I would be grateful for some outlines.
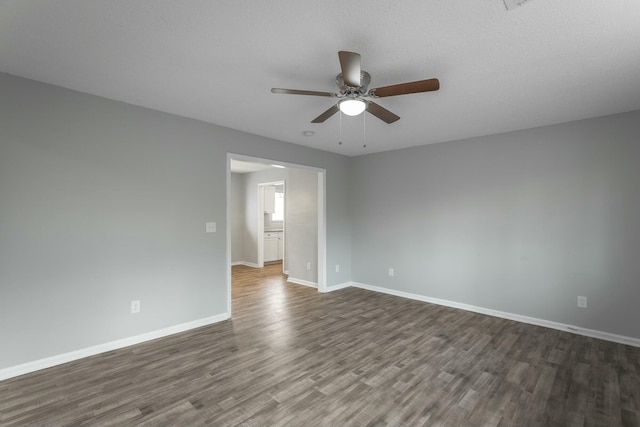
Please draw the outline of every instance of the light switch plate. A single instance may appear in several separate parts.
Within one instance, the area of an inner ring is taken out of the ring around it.
[[[207,222],[206,225],[206,232],[209,233],[215,233],[216,231],[216,223],[214,222]]]

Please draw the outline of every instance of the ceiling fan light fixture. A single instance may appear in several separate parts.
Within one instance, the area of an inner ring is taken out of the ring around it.
[[[366,103],[362,100],[358,99],[347,99],[339,102],[339,108],[341,112],[347,115],[352,116],[356,116],[360,114],[364,111],[366,107]]]
[[[439,90],[440,86],[438,78],[433,78],[368,89],[371,78],[369,73],[361,69],[360,55],[355,52],[339,51],[338,56],[342,72],[336,76],[336,82],[338,89],[337,93],[294,89],[272,88],[271,92],[276,94],[305,95],[338,98],[327,110],[310,122],[315,124],[323,123],[335,114],[340,112],[350,116],[357,116],[365,111],[388,124],[396,122],[400,117],[370,99],[383,98],[393,96],[435,91]],[[502,0],[512,2],[527,2],[532,0]]]

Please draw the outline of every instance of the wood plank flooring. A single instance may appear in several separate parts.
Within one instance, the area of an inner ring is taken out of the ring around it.
[[[353,288],[320,295],[315,289],[286,283],[279,264],[260,269],[233,267],[233,320],[111,352],[0,382],[0,425],[80,425],[359,426],[532,425],[559,426],[640,425],[640,349],[505,320]]]

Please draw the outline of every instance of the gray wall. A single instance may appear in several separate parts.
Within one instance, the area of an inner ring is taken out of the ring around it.
[[[0,312],[0,369],[216,315],[226,313],[226,155],[230,152],[327,169],[327,247],[330,262],[348,265],[350,254],[350,217],[346,183],[350,158],[289,144],[209,124],[10,76],[0,73]],[[337,274],[327,267],[327,285],[349,281],[350,271]],[[128,313],[131,299],[141,299],[143,312],[134,316]],[[204,234],[204,222],[217,221],[218,233]]]
[[[357,282],[639,338],[640,334],[640,261],[640,190],[640,111],[553,126],[358,157],[354,160],[350,193],[352,200],[352,279]],[[588,296],[589,309],[576,308],[577,295]],[[388,267],[395,267],[395,277],[388,277]]]
[[[224,313],[226,309],[226,158],[228,152],[327,169],[327,285],[355,281],[639,338],[640,264],[636,259],[640,249],[640,167],[640,111],[537,129],[364,156],[351,159],[11,76],[0,75],[0,369]],[[134,317],[128,313],[131,299],[142,300],[142,312]],[[589,297],[589,309],[576,308],[576,295]],[[217,234],[203,233],[206,221],[218,222]],[[395,267],[396,277],[387,276],[387,267]]]
[[[318,277],[317,273],[318,221],[317,211],[318,207],[318,173],[297,169],[290,169],[286,190],[286,208],[285,212],[287,267],[291,278],[300,279],[317,284]],[[310,270],[305,266],[310,262]]]
[[[244,188],[244,174],[236,173],[231,173],[230,192],[230,207],[231,237],[231,250],[232,262],[239,262],[244,261],[243,256],[243,250],[245,211]]]

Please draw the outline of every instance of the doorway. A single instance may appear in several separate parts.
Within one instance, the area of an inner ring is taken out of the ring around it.
[[[257,221],[258,225],[257,240],[257,264],[259,268],[264,267],[265,262],[271,263],[280,261],[282,264],[282,272],[288,274],[286,250],[285,246],[286,238],[286,205],[285,201],[286,197],[286,182],[284,181],[267,182],[258,184],[258,202]],[[264,239],[259,237],[264,235]]]
[[[231,226],[234,218],[231,211],[231,191],[232,163],[246,163],[259,169],[286,168],[293,178],[289,181],[285,180],[272,180],[259,183],[267,185],[283,181],[286,189],[282,188],[286,197],[294,197],[297,190],[304,194],[304,188],[313,187],[313,193],[306,193],[305,202],[290,201],[285,204],[286,215],[292,220],[287,222],[287,229],[283,244],[283,268],[296,276],[290,278],[290,282],[317,287],[319,292],[326,292],[326,170],[319,168],[268,159],[228,153],[227,158],[227,256],[227,308],[230,318],[232,314],[231,299],[231,287],[232,243]],[[246,188],[250,188],[256,195],[257,200],[247,207],[246,215],[248,227],[247,239],[256,242],[256,252],[251,254],[251,260],[242,264],[258,268],[264,266],[264,206],[259,206],[259,186],[249,182]],[[303,226],[312,231],[316,238],[312,248],[308,246],[310,239],[306,238]],[[312,224],[300,219],[311,210],[316,221]],[[315,273],[313,282],[301,279],[309,270]],[[257,219],[252,212],[259,212]],[[257,244],[258,239],[262,240],[262,244]],[[300,231],[296,232],[296,227],[300,227]],[[311,252],[314,256],[309,258]],[[291,245],[286,243],[291,240]]]

